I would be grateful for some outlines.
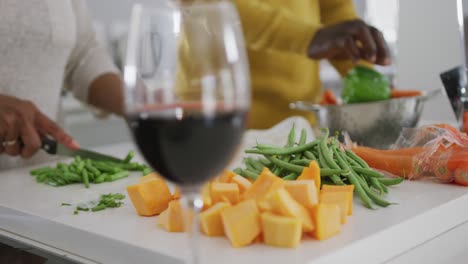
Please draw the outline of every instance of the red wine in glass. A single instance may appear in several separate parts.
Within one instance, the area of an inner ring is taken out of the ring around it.
[[[166,179],[180,185],[200,185],[217,175],[228,165],[239,146],[245,127],[246,111],[235,111],[221,112],[206,116],[200,111],[189,111],[178,117],[177,111],[165,110],[164,111],[144,112],[129,116],[129,124],[133,133],[134,139],[147,162]]]

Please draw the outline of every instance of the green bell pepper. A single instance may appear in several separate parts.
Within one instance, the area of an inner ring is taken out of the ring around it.
[[[351,70],[347,76],[344,81],[344,88],[342,92],[342,98],[345,103],[352,103],[369,102],[376,101],[385,100],[390,98],[390,85],[389,81],[385,76],[374,70],[366,67],[361,66],[357,66]]]

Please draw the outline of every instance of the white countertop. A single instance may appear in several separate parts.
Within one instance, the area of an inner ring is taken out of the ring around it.
[[[156,227],[156,217],[141,217],[137,216],[129,200],[120,208],[93,213],[81,212],[77,215],[73,215],[73,208],[59,205],[63,203],[77,203],[97,198],[101,194],[112,192],[125,192],[125,187],[138,181],[138,174],[116,182],[94,185],[87,189],[80,185],[73,185],[56,188],[36,183],[33,177],[28,176],[29,167],[0,173],[0,235],[5,236],[84,263],[183,263],[183,258],[187,251],[186,234],[168,233]],[[232,248],[227,239],[201,237],[202,263],[346,263],[380,263],[391,260],[467,221],[468,213],[465,209],[468,202],[468,188],[429,182],[405,182],[400,186],[392,189],[388,199],[399,204],[384,209],[368,210],[359,204],[359,199],[355,200],[355,213],[342,228],[341,234],[326,241],[305,240],[297,249],[280,249],[258,244],[239,249]],[[131,149],[136,149],[130,142],[97,149],[103,152],[121,156]],[[250,135],[250,140],[260,135],[255,133]]]

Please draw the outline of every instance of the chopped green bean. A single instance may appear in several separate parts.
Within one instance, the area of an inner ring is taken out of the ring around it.
[[[369,178],[371,186],[377,190],[378,190],[381,195],[382,193],[383,195],[384,191],[382,187],[383,183],[382,185],[378,180],[378,178],[371,178],[373,177]]]
[[[371,199],[364,189],[360,182],[358,178],[359,176],[354,173],[346,162],[340,154],[342,154],[335,149],[332,150],[335,151],[339,166],[343,169],[351,171],[349,172],[351,173],[347,176],[349,180],[355,187],[354,187],[356,192],[365,206],[368,208],[372,209],[372,201]]]
[[[87,171],[85,170],[83,170],[82,175],[82,179],[86,188],[89,188],[89,176]]]
[[[352,169],[359,174],[362,174],[368,177],[373,178],[382,178],[385,177],[381,174],[377,172],[370,169],[362,168],[354,166],[352,166]]]
[[[274,145],[268,144],[261,144],[257,143],[255,147],[259,149],[281,149],[282,147]]]
[[[129,162],[133,159],[134,155],[134,151],[129,151],[123,162],[126,163],[131,163]]]
[[[304,167],[288,163],[277,158],[271,156],[267,156],[267,160],[268,159],[273,163],[279,167],[283,168],[296,173],[301,174]]]
[[[310,149],[318,144],[318,141],[314,141],[307,144],[300,146],[287,148],[277,149],[264,149],[260,150],[256,149],[250,149],[245,151],[245,153],[253,154],[270,155],[289,155],[299,153],[304,151]]]
[[[318,161],[318,160],[314,154],[310,151],[305,151],[304,154],[307,159],[312,160]]]
[[[306,159],[298,159],[296,160],[297,159],[293,160],[289,163],[296,165],[306,166],[310,166],[309,165],[311,161],[312,160]]]
[[[106,178],[110,179],[111,182],[114,181],[124,178],[129,176],[129,172],[127,171],[123,171],[113,174]]]
[[[151,168],[147,167],[142,170],[143,175],[147,175],[153,172]]]
[[[363,188],[370,198],[378,205],[382,207],[387,207],[393,203],[391,203],[383,199],[369,188],[368,186],[364,185],[363,184]]]
[[[336,175],[348,175],[349,173],[349,171],[348,170],[334,169],[320,169],[320,174],[322,177]]]
[[[98,205],[92,208],[91,209],[92,212],[96,212],[98,211],[105,210],[107,208],[106,205],[100,204],[102,205]]]
[[[110,175],[106,173],[104,173],[95,178],[93,182],[96,184],[97,184],[105,182]]]
[[[404,178],[402,177],[399,177],[395,178],[379,178],[378,181],[384,185],[387,186],[397,185],[403,182],[404,180]]]
[[[238,169],[236,173],[245,178],[252,179],[250,180],[255,180],[257,179],[259,175],[254,172],[252,172],[246,169],[240,169],[239,171]]]
[[[369,168],[368,164],[362,159],[350,150],[346,150],[345,152],[348,157],[352,159],[362,167],[365,168]]]
[[[37,169],[31,171],[30,174],[35,176],[43,173],[47,173],[56,170],[53,168],[49,167],[46,167]]]
[[[297,179],[299,175],[295,173],[291,173],[282,178],[283,180],[287,180],[292,181]]]
[[[256,170],[261,172],[265,166],[258,160],[257,160],[253,158],[248,158],[248,160],[251,164]]]
[[[85,167],[88,171],[92,172],[95,176],[99,176],[101,174],[99,170],[95,167],[93,165],[91,161],[91,160],[87,159],[89,160],[86,160],[86,164]]]

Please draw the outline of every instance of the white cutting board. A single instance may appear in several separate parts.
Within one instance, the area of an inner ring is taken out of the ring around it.
[[[156,217],[141,217],[137,216],[129,200],[120,208],[93,213],[82,212],[78,215],[73,215],[73,208],[60,206],[61,202],[76,203],[96,198],[101,194],[112,192],[125,192],[125,187],[138,181],[139,173],[117,182],[93,185],[87,190],[81,184],[56,188],[36,183],[29,173],[30,167],[0,173],[0,233],[12,237],[46,248],[52,248],[56,251],[91,263],[181,263],[187,252],[186,234],[168,233],[156,228]],[[401,186],[391,189],[391,194],[388,199],[400,204],[384,209],[369,210],[360,205],[359,200],[355,199],[354,215],[348,218],[348,223],[342,227],[341,234],[325,241],[306,240],[296,249],[281,249],[258,244],[239,249],[232,248],[227,239],[202,237],[201,244],[202,263],[282,263],[380,263],[406,251],[468,220],[468,188],[427,182],[405,182]],[[245,146],[253,144],[257,140],[266,143],[284,144],[285,136],[294,120],[288,120],[274,128],[278,134],[272,136],[267,132],[252,131],[246,134]],[[99,151],[120,156],[124,155],[131,149],[137,149],[129,143],[98,149]],[[295,119],[299,131],[303,122],[299,119]]]

